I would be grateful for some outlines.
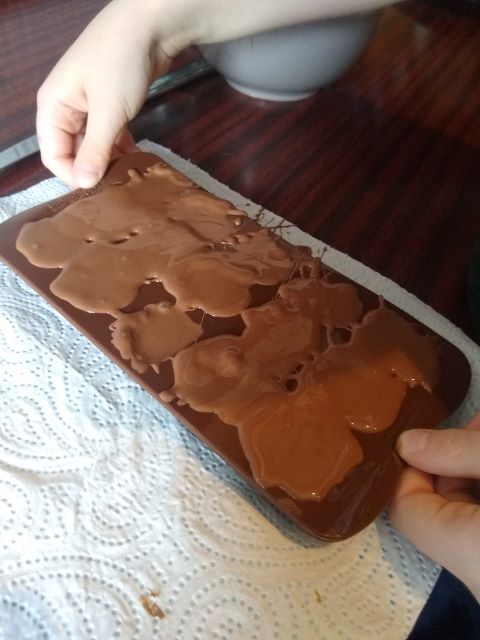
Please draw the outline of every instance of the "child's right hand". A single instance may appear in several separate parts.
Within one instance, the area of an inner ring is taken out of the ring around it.
[[[46,167],[71,186],[87,188],[95,186],[104,174],[115,147],[120,151],[128,151],[134,143],[124,127],[137,114],[144,102],[149,84],[168,69],[172,57],[192,43],[216,42],[294,23],[374,8],[387,4],[392,0],[298,0],[294,3],[282,0],[132,0],[113,0],[95,18],[60,60],[40,88],[38,95],[37,130],[42,159]]]
[[[163,35],[159,26],[160,22],[158,12],[162,3],[148,0],[115,0],[99,13],[56,65],[41,87],[38,94],[37,130],[43,162],[53,173],[72,186],[86,188],[96,185],[105,171],[115,146],[121,151],[128,151],[134,144],[125,127],[127,122],[141,109],[149,85],[154,78],[168,70],[171,56],[176,53],[176,46],[169,35],[167,18]]]
[[[465,583],[480,601],[480,496],[479,492],[480,468],[480,414],[479,414],[462,429],[430,430],[416,429],[406,432],[400,436],[397,447],[400,454],[409,465],[404,471],[390,508],[392,523],[419,548],[440,564],[445,567]]]

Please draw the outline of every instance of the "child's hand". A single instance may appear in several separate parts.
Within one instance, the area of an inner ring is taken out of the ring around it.
[[[451,429],[440,431],[418,429],[406,432],[400,436],[397,447],[401,457],[411,465],[404,471],[390,508],[392,523],[420,549],[463,581],[480,601],[480,502],[478,493],[480,474],[480,413],[463,429]]]
[[[388,4],[394,0],[298,0],[294,3],[269,0],[113,0],[89,25],[58,63],[43,84],[38,93],[37,131],[43,162],[52,172],[72,186],[93,187],[101,178],[116,147],[118,151],[128,151],[134,143],[125,128],[128,121],[135,116],[143,104],[149,84],[168,69],[171,58],[192,43],[216,42],[294,23],[371,9]]]
[[[162,3],[157,0],[115,0],[99,13],[57,64],[39,90],[38,97],[37,129],[43,163],[55,174],[72,186],[87,188],[95,185],[101,178],[115,149],[126,152],[134,146],[133,140],[126,130],[126,124],[140,109],[145,99],[148,87],[152,80],[168,68],[171,56],[177,52],[175,38],[170,37],[168,12],[164,17],[161,29],[159,13]],[[177,37],[179,46],[183,45]]]

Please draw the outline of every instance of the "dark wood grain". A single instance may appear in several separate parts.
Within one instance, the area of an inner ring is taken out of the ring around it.
[[[7,147],[32,134],[34,130],[35,98],[37,90],[49,70],[55,63],[63,51],[78,35],[99,10],[108,3],[108,0],[84,0],[80,2],[73,0],[8,0],[0,2],[0,149]]]
[[[466,299],[466,268],[470,250],[480,233],[480,68],[480,11],[472,5],[451,2],[433,3],[407,2],[385,11],[375,36],[364,56],[340,82],[305,101],[292,104],[278,104],[249,99],[231,90],[217,74],[198,81],[149,103],[131,126],[136,138],[148,137],[189,158],[234,189],[296,223],[300,227],[390,277],[470,332]],[[51,63],[102,2],[31,2],[3,2],[0,8],[0,64],[2,88],[0,119],[0,147],[32,132],[35,89]],[[49,175],[36,156],[0,173],[0,193],[13,192]],[[31,17],[46,30],[39,39],[38,30],[27,26]],[[22,49],[10,32],[21,33],[27,45]],[[9,21],[9,46],[4,46],[5,15]],[[17,78],[23,68],[32,74],[28,81]],[[8,101],[2,90],[7,86]]]

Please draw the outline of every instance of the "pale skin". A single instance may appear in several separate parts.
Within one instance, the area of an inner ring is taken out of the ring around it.
[[[37,129],[43,163],[56,175],[73,187],[94,187],[103,175],[112,156],[135,148],[126,125],[138,112],[143,104],[149,84],[156,78],[167,71],[173,57],[189,45],[220,41],[290,24],[378,8],[390,3],[387,0],[253,0],[113,0],[90,24],[59,61],[38,91]],[[464,428],[444,431],[411,430],[399,438],[398,451],[409,465],[403,474],[390,507],[391,518],[395,526],[423,551],[460,578],[480,600],[480,509],[478,487],[480,476],[480,414]]]
[[[420,549],[463,581],[480,601],[480,482],[480,412],[462,429],[432,430],[417,429],[405,432],[397,441],[397,449],[409,466],[403,473],[390,508],[390,516],[394,525]]]
[[[148,87],[153,80],[167,71],[173,57],[189,45],[220,41],[298,22],[376,8],[388,4],[388,0],[271,0],[114,0],[99,13],[59,61],[38,91],[37,131],[43,163],[55,174],[71,186],[86,188],[94,186],[101,178],[113,153],[131,150],[133,142],[125,127],[143,105]]]

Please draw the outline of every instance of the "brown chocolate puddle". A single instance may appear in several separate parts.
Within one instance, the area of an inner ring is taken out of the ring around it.
[[[199,308],[213,316],[233,316],[250,305],[249,289],[253,284],[274,285],[288,277],[293,264],[291,255],[276,242],[275,236],[265,229],[242,233],[240,228],[246,218],[244,214],[198,187],[181,174],[162,163],[158,163],[147,169],[145,176],[134,170],[129,171],[130,180],[124,184],[107,187],[99,193],[67,207],[55,216],[25,225],[18,238],[17,248],[33,265],[44,268],[62,268],[61,272],[51,284],[51,292],[83,311],[109,314],[116,317],[134,300],[141,285],[150,281],[160,281],[176,299],[178,308],[185,310]]]
[[[221,336],[202,341],[179,352],[173,359],[175,384],[172,390],[163,394],[164,399],[175,397],[200,412],[214,412],[226,423],[238,427],[240,440],[251,465],[255,479],[264,487],[280,486],[294,497],[304,500],[321,500],[363,460],[363,451],[353,431],[372,433],[384,431],[395,422],[408,387],[420,386],[429,390],[437,380],[438,348],[430,337],[420,336],[414,325],[383,306],[366,314],[360,322],[361,306],[353,286],[342,284],[332,285],[316,279],[299,279],[280,287],[278,299],[261,307],[249,309],[241,314],[247,328],[241,337]],[[329,339],[331,316],[328,304],[336,304],[336,326],[351,326],[351,340],[336,346]]]
[[[162,162],[154,164],[143,174],[129,170],[130,180],[68,206],[54,216],[24,225],[17,239],[17,249],[39,268],[62,268],[49,287],[54,294],[83,311],[109,314],[116,318],[111,327],[113,344],[137,372],[144,373],[151,367],[157,372],[165,359],[173,359],[174,386],[161,394],[162,401],[186,404],[198,412],[217,414],[222,421],[238,428],[240,441],[258,483],[264,487],[280,487],[296,499],[321,501],[364,460],[364,450],[355,433],[375,434],[387,430],[396,420],[408,389],[419,386],[431,393],[438,377],[439,350],[432,337],[420,334],[414,324],[381,305],[365,314],[354,285],[330,282],[320,275],[319,263],[307,257],[305,268],[300,266],[306,253],[279,241],[270,230],[249,225],[246,215],[214,197]],[[240,315],[246,327],[241,336],[223,335],[202,339],[202,325],[187,314],[196,308],[216,318]],[[121,312],[136,299],[140,286],[159,281],[176,302],[158,301],[132,313]],[[250,308],[252,285],[280,285],[273,301]]]

